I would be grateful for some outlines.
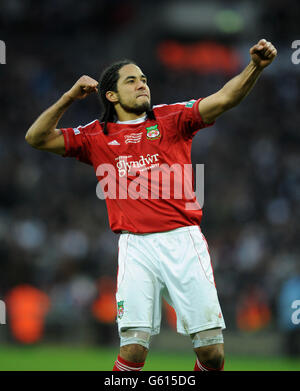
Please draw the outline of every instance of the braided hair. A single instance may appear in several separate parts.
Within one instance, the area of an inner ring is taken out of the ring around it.
[[[100,77],[99,82],[99,89],[98,91],[100,102],[103,108],[103,112],[100,118],[100,122],[104,122],[103,132],[106,136],[108,134],[107,125],[108,122],[113,122],[117,119],[117,115],[113,103],[109,101],[106,97],[106,91],[112,91],[117,92],[117,83],[120,76],[119,71],[123,66],[131,64],[137,65],[133,60],[125,59],[114,63],[104,70]],[[155,119],[154,113],[151,109],[147,114],[150,119]]]

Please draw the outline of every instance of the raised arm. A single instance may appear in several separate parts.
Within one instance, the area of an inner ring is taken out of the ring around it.
[[[65,152],[64,138],[60,129],[57,129],[57,124],[65,112],[74,101],[78,99],[83,99],[93,92],[97,91],[98,82],[88,76],[82,76],[73,86],[70,90],[65,93],[60,99],[40,115],[27,131],[25,139],[31,146],[37,149],[52,152],[62,156]]]
[[[250,49],[251,60],[247,67],[238,75],[225,84],[222,89],[200,101],[199,106],[199,111],[205,123],[211,123],[219,116],[226,111],[240,103],[243,98],[247,96],[254,86],[263,69],[271,63],[277,55],[277,51],[273,45],[264,39],[262,39]]]

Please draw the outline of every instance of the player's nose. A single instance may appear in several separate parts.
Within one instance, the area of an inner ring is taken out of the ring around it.
[[[139,90],[146,90],[146,84],[142,81],[141,80],[137,82],[136,88]]]

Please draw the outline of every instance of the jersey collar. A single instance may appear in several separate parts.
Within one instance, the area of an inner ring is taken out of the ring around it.
[[[136,120],[122,121],[118,121],[115,123],[120,124],[138,124],[146,121],[147,117],[147,115],[144,116],[140,118],[134,119]]]

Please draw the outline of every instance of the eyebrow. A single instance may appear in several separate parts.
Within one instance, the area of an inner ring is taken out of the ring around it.
[[[130,75],[126,77],[124,81],[127,81],[129,79],[135,79],[138,77],[131,75]],[[145,79],[147,80],[147,77],[143,74],[139,77]]]

